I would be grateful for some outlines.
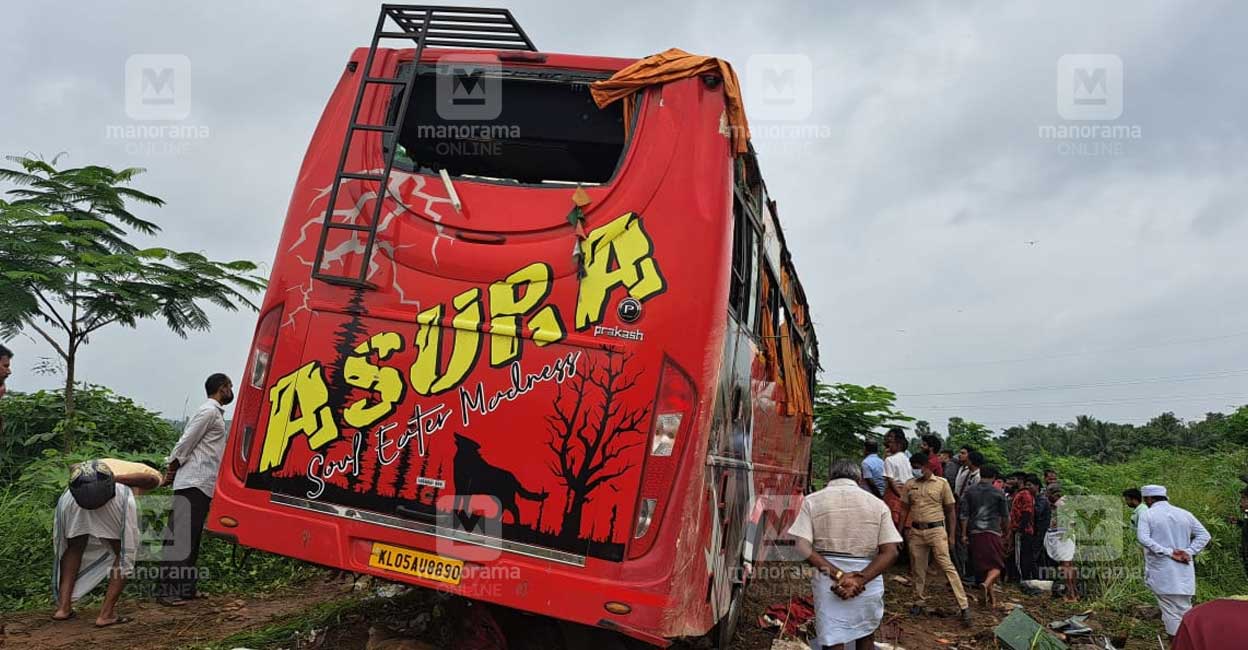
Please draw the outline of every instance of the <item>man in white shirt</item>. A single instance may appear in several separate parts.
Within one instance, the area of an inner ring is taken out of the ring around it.
[[[829,484],[823,489],[805,497],[795,520],[788,532],[796,541],[797,553],[817,570],[811,581],[816,612],[813,648],[869,650],[875,647],[873,639],[884,613],[884,581],[881,574],[898,558],[901,537],[893,525],[889,509],[878,499],[859,487],[862,477],[858,464],[850,460],[838,460],[831,463]]]
[[[905,493],[905,485],[914,476],[912,471],[907,453],[908,441],[902,429],[894,427],[885,434],[884,441],[888,455],[884,462],[885,493],[884,500],[891,512],[894,525],[898,531],[902,531],[906,524],[901,518],[903,507],[902,500]]]
[[[179,606],[196,597],[197,559],[203,531],[226,443],[227,433],[223,417],[224,409],[234,398],[231,381],[225,374],[217,373],[209,376],[204,385],[208,399],[189,420],[182,435],[167,459],[166,484],[171,482],[174,490],[173,511],[169,525],[175,539],[174,545],[166,547],[163,569],[165,573],[159,602],[171,606]]]
[[[1211,537],[1203,525],[1188,511],[1171,505],[1168,501],[1166,487],[1158,485],[1147,485],[1140,490],[1149,510],[1140,517],[1137,533],[1138,540],[1145,550],[1145,582],[1158,600],[1164,626],[1172,639],[1177,633],[1183,617],[1192,607],[1192,598],[1197,591],[1193,559],[1209,542]]]

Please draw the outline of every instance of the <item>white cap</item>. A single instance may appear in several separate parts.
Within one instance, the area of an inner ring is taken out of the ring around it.
[[[1167,497],[1167,491],[1165,487],[1160,485],[1146,485],[1141,488],[1141,495],[1144,497]]]

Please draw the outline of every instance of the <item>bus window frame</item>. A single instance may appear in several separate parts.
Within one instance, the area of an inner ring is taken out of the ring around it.
[[[761,229],[748,201],[749,195],[734,188],[732,214],[733,218],[731,274],[728,308],[735,322],[756,342],[761,339],[761,272],[765,263],[761,246]],[[747,252],[741,244],[741,232],[748,232],[749,259],[741,259]],[[740,291],[732,290],[740,278]],[[748,301],[743,305],[738,305],[742,299]]]
[[[534,68],[513,66],[500,68],[501,76],[553,83],[580,84],[587,85],[595,81],[609,79],[614,73],[606,71]],[[621,152],[610,178],[603,182],[582,182],[578,185],[590,187],[610,187],[619,180],[621,172],[630,156],[638,131],[640,116],[648,106],[650,92],[656,88],[647,87],[638,90],[634,95],[637,99],[633,112],[625,129],[625,136]],[[478,176],[450,175],[450,179],[508,187],[515,187],[539,189],[566,189],[575,183],[552,181],[534,183],[525,183],[520,181]],[[383,111],[386,125],[392,125],[395,121],[402,88],[395,86]],[[394,168],[412,174],[433,178],[437,178],[437,174],[429,174],[416,169],[416,165],[404,161],[396,154],[393,164]],[[400,132],[382,134],[382,153],[387,156]],[[418,63],[416,74],[437,74],[437,64]],[[399,60],[396,65],[396,77],[405,73],[406,67],[413,64],[413,60]]]

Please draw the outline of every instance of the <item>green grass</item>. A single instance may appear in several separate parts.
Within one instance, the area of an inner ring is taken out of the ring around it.
[[[311,631],[328,629],[343,632],[342,628],[355,626],[361,632],[371,624],[385,625],[385,621],[404,619],[416,611],[429,611],[434,621],[442,620],[442,624],[453,618],[439,602],[445,597],[426,590],[416,589],[392,598],[370,597],[351,595],[321,604],[263,628],[241,632],[216,642],[193,646],[187,650],[231,650],[237,648],[290,648],[295,635],[307,636]],[[336,638],[332,636],[324,641],[326,647],[335,647]]]
[[[371,608],[376,607],[376,601],[344,596],[343,599],[324,603],[267,627],[238,633],[214,643],[192,646],[193,650],[230,650],[236,648],[265,648],[289,643],[295,634],[306,634],[313,630],[339,626],[352,617],[361,616]]]
[[[1172,450],[1147,449],[1140,452],[1130,462],[1103,466],[1084,458],[1040,459],[1027,468],[1034,471],[1050,466],[1056,469],[1067,494],[1101,495],[1118,500],[1123,489],[1150,484],[1161,484],[1167,487],[1171,503],[1192,512],[1210,532],[1213,540],[1197,558],[1197,601],[1201,602],[1225,596],[1248,594],[1248,581],[1240,557],[1240,530],[1226,519],[1238,513],[1239,492],[1244,486],[1238,478],[1248,467],[1248,450],[1239,447],[1201,455]],[[1123,557],[1116,563],[1120,571],[1091,581],[1096,605],[1121,611],[1139,604],[1155,604],[1154,598],[1143,582],[1142,553],[1132,531],[1123,530]],[[1124,521],[1130,515],[1123,506]]]

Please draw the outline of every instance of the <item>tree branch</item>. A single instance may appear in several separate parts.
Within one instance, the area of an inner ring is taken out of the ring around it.
[[[94,322],[81,332],[81,335],[85,336],[105,326],[116,322],[117,318],[110,318],[98,322]]]
[[[46,340],[50,343],[59,355],[68,363],[69,356],[60,344],[41,328],[32,322],[33,323],[27,323]]]
[[[64,319],[46,298],[38,288],[34,289],[35,294],[39,299],[47,308],[64,329],[68,332],[70,331],[70,327]]]

